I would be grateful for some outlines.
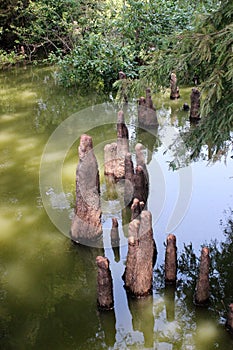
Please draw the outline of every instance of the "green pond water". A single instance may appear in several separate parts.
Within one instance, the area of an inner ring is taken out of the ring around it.
[[[196,308],[193,304],[193,291],[188,284],[178,284],[176,288],[165,288],[160,273],[155,271],[152,295],[144,299],[136,300],[127,296],[122,281],[127,253],[127,220],[122,202],[121,183],[114,188],[107,186],[103,173],[104,165],[103,145],[116,140],[116,117],[119,107],[112,103],[112,97],[63,89],[56,84],[56,68],[38,67],[14,68],[0,73],[0,272],[0,349],[44,349],[62,349],[129,349],[188,350],[233,349],[233,338],[224,327],[226,312],[212,303],[208,308]],[[124,110],[130,138],[130,149],[134,158],[134,147],[138,141],[144,145],[150,181],[150,192],[147,205],[153,216],[153,230],[158,252],[156,271],[164,261],[166,235],[171,232],[177,236],[178,255],[191,241],[194,250],[199,257],[202,244],[208,244],[212,240],[224,241],[224,225],[231,215],[232,201],[233,162],[229,155],[221,161],[211,164],[206,160],[195,161],[176,172],[169,168],[169,163],[174,157],[173,150],[168,147],[176,140],[175,145],[179,152],[178,159],[182,162],[187,151],[178,135],[180,131],[189,128],[188,114],[180,109],[184,102],[189,102],[190,88],[183,88],[180,101],[170,101],[169,94],[152,96],[157,108],[160,128],[147,132],[138,128],[136,103],[131,102]],[[100,172],[104,248],[73,245],[68,237],[73,210],[75,187],[75,171],[77,163],[77,148],[82,132],[92,135]],[[109,257],[113,281],[115,308],[109,312],[98,312],[96,300],[96,283],[97,271],[95,261],[97,254]],[[118,217],[120,233],[120,246],[113,249],[110,244],[111,217]],[[233,292],[226,286],[228,301],[233,299]],[[203,146],[203,155],[208,154],[208,150]],[[225,304],[220,295],[218,304]]]

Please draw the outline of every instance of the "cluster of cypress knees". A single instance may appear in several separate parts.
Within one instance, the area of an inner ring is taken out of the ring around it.
[[[156,244],[153,237],[152,220],[152,214],[147,208],[147,202],[149,191],[149,177],[144,156],[143,145],[139,143],[135,146],[136,164],[134,169],[131,153],[129,151],[129,133],[125,123],[123,111],[119,111],[117,118],[117,141],[106,145],[104,149],[104,174],[115,182],[124,179],[124,205],[131,208],[131,220],[128,226],[128,250],[125,270],[122,277],[124,281],[127,292],[137,298],[145,297],[152,293],[153,271],[157,256]],[[95,247],[97,241],[100,242],[102,238],[102,233],[99,172],[97,160],[94,153],[92,137],[84,133],[80,139],[80,144],[78,149],[79,161],[76,172],[76,206],[70,232],[71,240],[77,243]],[[96,256],[96,263],[98,268],[97,281],[97,299],[99,310],[110,310],[114,307],[113,292],[113,283],[108,258],[101,256]],[[209,276],[210,260],[208,247],[202,247],[199,273],[194,298],[195,305],[208,305],[210,295]],[[146,91],[146,97],[141,97],[138,101],[138,122],[140,128],[158,128],[158,121],[155,108],[152,101],[149,87]],[[177,251],[175,234],[168,234],[165,257],[165,284],[176,284],[177,272]],[[117,218],[112,218],[111,238],[112,246],[119,246],[119,235]],[[191,97],[191,112],[194,111],[194,118],[199,119],[199,104],[200,96],[198,90],[194,88],[192,92],[195,100],[193,105]],[[179,98],[179,90],[176,83],[176,75],[171,74],[171,99]],[[233,332],[233,304],[230,304],[226,327]],[[197,97],[198,103],[195,102]]]

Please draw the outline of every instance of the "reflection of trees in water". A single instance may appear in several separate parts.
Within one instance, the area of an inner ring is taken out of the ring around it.
[[[208,308],[195,307],[193,303],[193,298],[198,274],[199,260],[199,256],[194,251],[192,244],[184,245],[184,249],[180,254],[178,261],[178,275],[176,288],[174,289],[170,286],[165,286],[164,279],[164,267],[162,266],[157,269],[154,278],[154,290],[162,297],[154,300],[155,333],[154,336],[157,340],[157,344],[164,342],[172,344],[172,349],[180,349],[186,346],[194,349],[215,349],[217,345],[218,348],[231,349],[233,345],[233,340],[227,332],[224,326],[226,320],[228,305],[233,301],[233,280],[232,276],[233,264],[232,254],[233,250],[233,210],[229,211],[226,224],[222,223],[225,239],[223,242],[211,241],[208,245],[210,250],[211,262],[210,278],[211,294],[211,302]]]
[[[225,225],[222,221],[221,223],[226,241],[219,242],[216,240],[212,241],[208,244],[210,251],[211,262],[210,277],[211,299],[211,303],[210,308],[217,313],[218,317],[226,317],[226,309],[228,305],[233,299],[233,280],[232,276],[233,264],[232,254],[233,250],[233,212],[231,209]],[[195,288],[197,274],[198,258],[194,252],[191,244],[184,247],[184,250],[179,259],[179,269],[181,274],[181,278],[184,278],[185,282],[180,282],[186,289]]]
[[[215,307],[219,314],[221,316],[225,315],[225,310],[232,301],[233,299],[233,279],[232,275],[233,267],[233,211],[231,208],[228,214],[229,216],[225,225],[222,221],[221,224],[223,228],[225,239],[226,240],[219,243],[216,241],[211,242],[210,246],[211,250],[212,271],[211,272],[211,282],[213,291],[212,294],[212,303]]]

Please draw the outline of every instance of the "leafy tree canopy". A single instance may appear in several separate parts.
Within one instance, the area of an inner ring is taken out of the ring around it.
[[[180,33],[168,37],[164,47],[148,52],[145,59],[146,63],[140,70],[139,81],[134,81],[131,86],[131,90],[136,91],[138,86],[152,86],[163,87],[168,85],[171,72],[176,72],[180,84],[191,84],[195,75],[201,80],[200,88],[202,92],[203,100],[201,111],[202,119],[198,126],[188,133],[183,135],[191,154],[192,159],[198,158],[201,153],[203,145],[208,145],[208,156],[214,160],[218,159],[229,150],[229,142],[232,136],[233,122],[233,49],[233,25],[232,21],[233,9],[231,1],[226,0],[219,5],[217,10],[211,13],[199,14],[196,19],[195,25],[193,29],[184,30]]]
[[[202,119],[198,127],[192,130],[192,134],[184,137],[194,160],[200,154],[202,145],[208,145],[210,157],[216,158],[227,150],[233,124],[232,101],[233,64],[232,51],[233,26],[232,19],[232,1],[203,0],[196,2],[189,0],[104,0],[100,1],[86,0],[0,0],[0,65],[11,64],[23,59],[31,61],[40,58],[47,58],[49,62],[58,64],[60,81],[65,87],[74,85],[102,89],[109,89],[117,78],[118,71],[123,70],[132,83],[129,88],[134,92],[145,86],[162,87],[167,86],[169,74],[173,71],[177,73],[179,84],[191,84],[194,75],[198,76],[201,82],[203,100],[201,113]]]

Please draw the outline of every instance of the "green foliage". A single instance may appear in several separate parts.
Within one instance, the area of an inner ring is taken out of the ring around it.
[[[98,16],[97,12],[100,5],[93,1],[83,0],[84,1],[72,0],[12,0],[0,1],[0,25],[1,29],[0,34],[0,45],[6,50],[20,51],[21,47],[23,46],[29,61],[36,59],[40,56],[47,57],[50,52],[56,52],[57,55],[65,54],[71,50],[82,35],[88,30],[95,27],[95,20]]]
[[[60,80],[65,86],[78,85],[76,86],[89,87],[98,89],[110,88],[114,80],[116,80],[120,70],[124,70],[129,76],[133,77],[137,74],[134,68],[134,57],[129,48],[120,46],[116,43],[100,35],[92,33],[84,38],[81,43],[74,48],[72,52],[59,61],[59,65],[61,69],[60,76]]]
[[[193,17],[194,9],[191,4],[191,2],[179,2],[159,0],[153,1],[147,1],[129,0],[124,2],[121,12],[121,16],[117,19],[116,24],[120,34],[125,42],[128,42],[135,47],[138,51],[143,50],[147,50],[151,47],[157,47],[163,45],[163,37],[171,34],[175,32],[179,32],[185,28],[189,27]]]
[[[12,51],[9,53],[3,50],[0,50],[0,67],[9,67],[25,60],[25,55],[22,53],[17,54],[16,52]]]
[[[141,66],[147,61],[147,54],[165,45],[168,41],[168,36],[172,33],[179,32],[185,28],[189,28],[197,10],[196,5],[194,6],[191,1],[187,2],[181,1],[177,2],[160,0],[152,1],[129,0],[120,2],[109,1],[103,2],[98,11],[98,15],[92,24],[92,28],[88,27],[84,34],[76,44],[71,53],[59,61],[60,71],[60,80],[65,86],[78,85],[93,86],[109,88],[113,82],[117,79],[118,71],[123,70],[126,74],[128,79],[135,79]],[[127,88],[132,90],[128,83]],[[113,88],[118,88],[116,83]],[[198,9],[203,10],[203,6]]]
[[[165,48],[148,53],[146,58],[147,64],[141,68],[139,82],[145,85],[162,87],[169,85],[169,76],[173,70],[177,73],[179,84],[191,84],[196,74],[202,82],[200,86],[202,91],[203,101],[201,109],[201,113],[202,119],[198,126],[193,128],[189,133],[184,135],[185,142],[190,151],[191,157],[194,159],[200,155],[204,144],[209,146],[209,157],[216,159],[228,149],[228,145],[227,141],[231,139],[231,133],[233,126],[233,103],[232,99],[233,91],[233,25],[232,21],[233,11],[231,1],[224,1],[216,12],[206,15],[199,15],[196,24],[195,29],[181,32],[178,36],[170,37],[170,41]]]

